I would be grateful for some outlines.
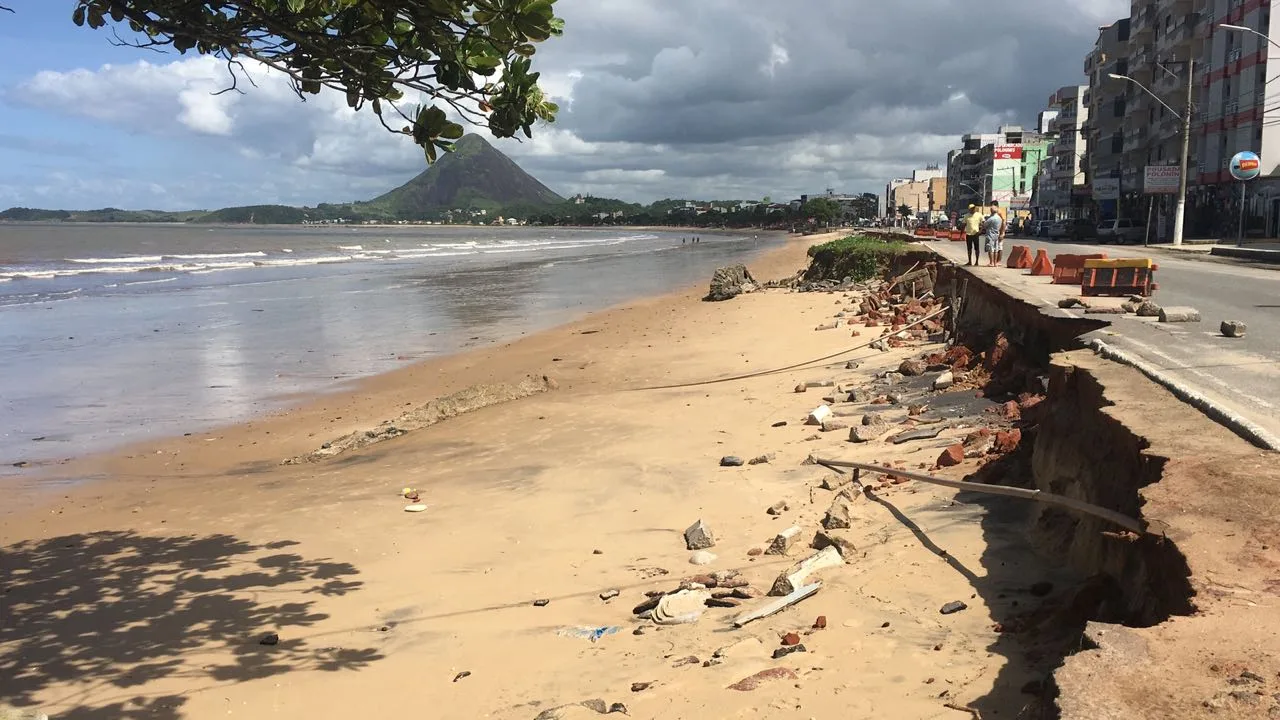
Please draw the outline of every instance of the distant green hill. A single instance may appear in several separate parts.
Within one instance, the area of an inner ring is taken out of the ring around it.
[[[456,142],[454,151],[445,155],[427,170],[400,187],[361,205],[366,207],[373,213],[380,211],[405,219],[414,219],[436,214],[440,211],[455,208],[496,210],[508,205],[543,206],[563,203],[564,199],[531,176],[480,136],[472,134],[465,136]]]
[[[147,210],[123,210],[115,208],[81,211],[51,210],[15,207],[0,212],[0,221],[39,222],[51,221],[74,222],[188,222],[196,220],[204,216],[206,211],[201,210],[174,212]]]

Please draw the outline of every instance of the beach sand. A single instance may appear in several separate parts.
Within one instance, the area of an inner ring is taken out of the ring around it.
[[[701,287],[612,309],[516,342],[417,365],[367,380],[356,390],[250,423],[76,462],[70,471],[104,479],[42,497],[29,497],[3,523],[6,614],[0,640],[0,703],[37,704],[54,718],[534,718],[549,708],[595,698],[625,705],[633,718],[968,718],[948,702],[1010,717],[1030,698],[1019,689],[1044,673],[1043,661],[992,628],[1045,573],[1021,539],[1023,505],[957,498],[946,489],[906,482],[854,501],[849,538],[857,548],[842,567],[825,570],[819,594],[778,615],[734,631],[730,619],[749,607],[708,610],[697,624],[634,631],[633,606],[699,572],[738,569],[763,594],[781,570],[803,556],[834,494],[816,487],[828,470],[802,463],[809,454],[931,466],[947,440],[852,445],[844,432],[819,433],[801,423],[825,391],[792,392],[798,381],[832,378],[862,382],[924,348],[851,353],[864,364],[856,370],[813,369],[662,391],[640,388],[729,377],[822,357],[875,337],[851,338],[849,328],[814,331],[838,309],[839,295],[769,291],[706,304]],[[370,429],[412,407],[478,383],[515,382],[530,374],[554,378],[559,389],[469,413],[321,463],[280,464],[349,432]],[[756,278],[786,277],[805,264],[811,237],[796,239],[749,265]],[[691,566],[682,532],[701,518],[715,532],[717,561],[706,567]],[[747,555],[792,523],[805,531],[789,557]],[[795,673],[744,692],[727,686],[772,666]],[[808,652],[770,659],[787,631],[798,631]],[[750,458],[771,452],[768,464],[721,468],[724,454]],[[576,627],[621,628],[594,641],[560,631]],[[405,513],[404,487],[419,489],[426,512]],[[715,649],[756,637],[760,646],[739,645],[708,667]],[[938,608],[954,599],[969,609],[943,616]],[[790,505],[778,518],[765,513],[779,500]],[[578,706],[556,716],[596,716]],[[809,632],[820,614],[828,627]]]

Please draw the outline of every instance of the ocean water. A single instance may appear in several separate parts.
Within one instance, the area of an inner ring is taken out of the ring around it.
[[[617,303],[706,281],[715,267],[744,260],[781,240],[775,235],[704,234],[700,243],[681,243],[690,233],[540,228],[323,226],[229,227],[166,225],[0,224],[0,475],[29,473],[40,466],[135,441],[196,431],[282,407],[310,395],[341,389],[356,379],[428,358],[550,327]]]

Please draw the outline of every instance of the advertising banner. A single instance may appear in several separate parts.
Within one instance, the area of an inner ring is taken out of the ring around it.
[[[1166,165],[1162,166],[1145,166],[1143,190],[1144,194],[1176,194],[1179,188],[1180,170],[1179,166],[1171,166]]]
[[[1102,177],[1094,179],[1092,185],[1092,195],[1095,200],[1103,201],[1108,200],[1118,200],[1120,193],[1120,182],[1119,178]]]

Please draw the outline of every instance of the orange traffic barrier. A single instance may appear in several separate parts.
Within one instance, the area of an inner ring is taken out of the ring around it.
[[[965,241],[965,235],[963,231],[956,230],[950,232],[950,241]]]
[[[1007,261],[1007,267],[1017,269],[1028,269],[1032,267],[1032,259],[1029,246],[1023,245],[1013,245]]]
[[[1083,255],[1073,254],[1060,254],[1055,256],[1053,260],[1053,284],[1080,284],[1083,279],[1085,261],[1092,259],[1107,259],[1105,253]]]
[[[931,228],[925,228],[916,228],[915,235],[919,237],[934,237],[934,230]]]
[[[1052,276],[1054,272],[1053,265],[1049,259],[1046,250],[1039,249],[1031,266],[1031,270],[1030,274],[1034,276]]]
[[[1154,273],[1159,267],[1148,258],[1090,259],[1085,261],[1082,281],[1081,294],[1086,296],[1109,295],[1134,295],[1149,296],[1159,287],[1154,281]]]

